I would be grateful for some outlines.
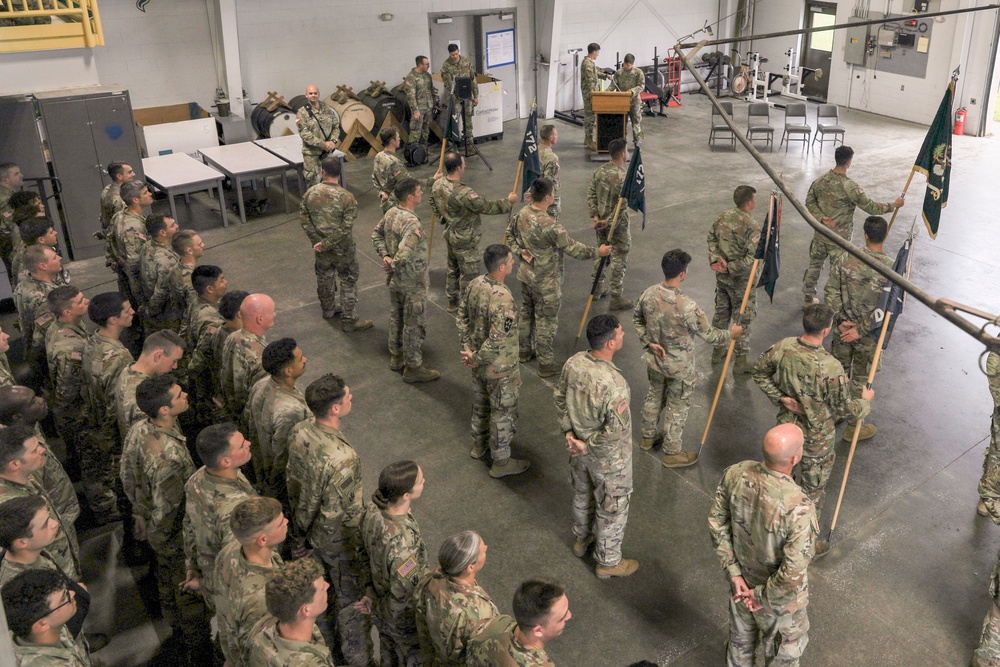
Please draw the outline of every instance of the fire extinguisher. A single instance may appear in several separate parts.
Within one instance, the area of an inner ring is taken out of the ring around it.
[[[954,135],[964,135],[964,131],[967,113],[967,109],[963,107],[958,110],[957,109],[954,127]]]

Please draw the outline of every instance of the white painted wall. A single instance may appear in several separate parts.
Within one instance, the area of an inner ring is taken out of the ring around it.
[[[39,52],[0,54],[0,93],[4,94],[29,92],[40,90],[96,85],[100,84],[95,53],[86,49],[65,49]]]
[[[700,29],[706,20],[714,24],[718,19],[718,0],[636,0],[625,2],[621,0],[564,0],[563,21],[559,46],[552,58],[559,58],[556,100],[556,109],[582,108],[582,99],[579,93],[575,93],[578,74],[573,68],[573,58],[566,51],[571,48],[584,48],[581,58],[586,55],[586,46],[595,41],[603,47],[596,64],[600,67],[615,67],[617,50],[622,58],[628,52],[635,54],[637,66],[652,65],[654,48],[658,46],[658,55],[662,59],[679,38]]]

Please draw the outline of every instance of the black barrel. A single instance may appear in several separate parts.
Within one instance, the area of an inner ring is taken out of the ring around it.
[[[374,115],[375,119],[374,131],[381,129],[387,117],[391,114],[397,122],[401,123],[404,121],[406,113],[406,106],[405,102],[401,102],[394,96],[384,94],[377,96],[373,96],[368,93],[362,93],[359,97],[360,101],[371,109]]]

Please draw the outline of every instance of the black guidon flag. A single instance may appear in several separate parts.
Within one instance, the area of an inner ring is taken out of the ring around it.
[[[620,195],[630,209],[642,212],[643,216],[642,229],[645,228],[646,221],[645,198],[645,180],[640,148],[636,146],[627,171]]]
[[[761,234],[755,254],[755,259],[763,260],[757,287],[764,287],[772,303],[776,282],[779,276],[780,266],[780,254],[779,241],[781,210],[782,199],[780,194],[772,193],[769,200],[765,224]]]

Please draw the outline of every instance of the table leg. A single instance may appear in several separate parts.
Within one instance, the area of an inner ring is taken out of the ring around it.
[[[223,182],[221,178],[216,187],[219,197],[220,209],[224,228],[228,228],[228,224],[227,208],[224,195]]]
[[[167,190],[168,198],[171,212],[171,216],[176,222],[177,216],[175,202],[175,198],[172,190]]]
[[[304,196],[305,191],[303,167],[296,167],[300,196]]]
[[[237,196],[240,219],[241,223],[246,224],[247,220],[246,217],[244,200],[242,188],[242,183],[239,177],[234,177],[234,180],[237,192]]]
[[[290,213],[289,206],[289,196],[287,180],[287,170],[282,170],[281,174],[284,197],[285,211],[286,215]]]

